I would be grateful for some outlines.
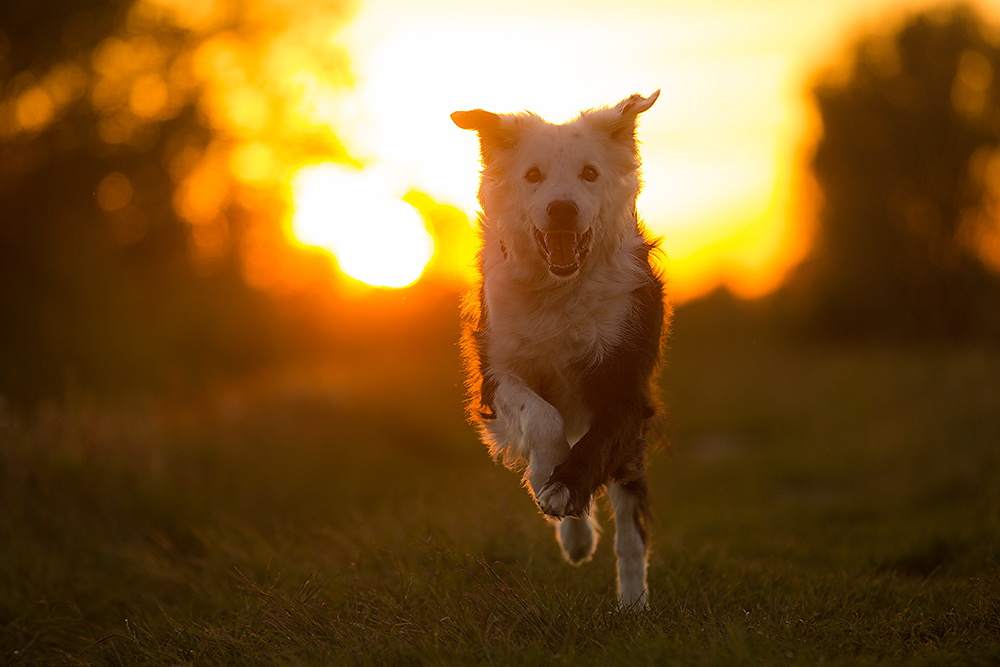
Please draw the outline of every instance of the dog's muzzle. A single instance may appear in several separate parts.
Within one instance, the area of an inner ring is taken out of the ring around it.
[[[593,233],[592,228],[582,233],[577,233],[569,231],[561,231],[543,232],[535,227],[534,234],[537,247],[549,270],[553,274],[560,277],[570,276],[578,270],[589,252]]]
[[[574,274],[580,267],[590,249],[590,245],[593,235],[592,228],[580,233],[575,230],[577,224],[578,206],[570,200],[555,200],[547,206],[548,228],[544,232],[536,227],[534,233],[537,247],[550,272],[556,276],[565,277]]]

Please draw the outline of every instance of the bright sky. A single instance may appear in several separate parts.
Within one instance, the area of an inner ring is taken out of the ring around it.
[[[860,32],[896,30],[907,13],[937,6],[939,0],[699,0],[503,0],[362,0],[347,23],[342,0],[248,0],[238,12],[229,0],[136,0],[123,30],[101,42],[92,55],[95,78],[89,98],[100,115],[99,134],[107,144],[143,144],[147,126],[172,118],[192,99],[215,134],[210,147],[179,143],[170,162],[177,212],[190,222],[199,262],[224,256],[229,231],[224,211],[237,200],[250,211],[263,208],[253,195],[260,184],[277,184],[293,196],[290,229],[298,241],[331,250],[343,272],[371,285],[400,286],[416,281],[430,260],[440,278],[466,278],[474,258],[478,149],[476,135],[453,126],[452,111],[481,107],[498,113],[530,109],[555,122],[571,119],[582,109],[614,103],[634,93],[663,92],[639,123],[646,184],[638,205],[645,222],[663,240],[672,297],[681,302],[724,283],[744,296],[760,295],[775,287],[808,249],[812,214],[805,165],[818,130],[805,93],[816,75],[849,49]],[[41,132],[88,89],[87,73],[70,60],[0,100],[0,137]],[[280,260],[275,240],[262,233],[242,243],[248,278],[257,286],[279,285],[297,269],[295,259]],[[123,174],[110,174],[101,182],[100,205],[109,211],[130,211],[132,185]],[[164,24],[186,30],[192,39],[177,50],[157,41]],[[1000,25],[1000,0],[983,1],[985,17]],[[321,163],[346,160],[335,141],[341,141],[355,165]],[[124,243],[141,230],[121,234]]]
[[[583,108],[613,103],[635,92],[663,91],[657,104],[640,119],[646,187],[639,201],[640,214],[655,233],[662,235],[674,299],[685,300],[724,282],[742,295],[758,295],[776,286],[786,270],[800,259],[808,243],[798,195],[804,141],[811,141],[813,129],[803,93],[813,75],[837,56],[857,32],[896,24],[901,10],[926,8],[938,4],[919,0],[839,0],[825,3],[796,0],[618,0],[472,2],[468,0],[363,0],[356,18],[337,39],[346,38],[357,85],[333,121],[339,136],[357,159],[390,175],[398,197],[412,187],[474,215],[479,164],[475,134],[456,129],[448,117],[453,110],[481,107],[498,113],[529,109],[554,122],[569,119]]]

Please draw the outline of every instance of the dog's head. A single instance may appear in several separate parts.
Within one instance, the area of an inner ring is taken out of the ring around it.
[[[612,253],[627,235],[636,229],[635,199],[639,191],[639,160],[635,136],[637,116],[651,107],[659,95],[659,90],[647,97],[633,95],[614,106],[582,112],[578,118],[561,125],[550,124],[533,114],[496,114],[479,109],[454,112],[451,117],[459,128],[474,130],[479,134],[483,171],[479,194],[488,234],[494,231],[506,250],[522,261],[537,263],[550,274],[564,279],[577,273],[590,255]]]

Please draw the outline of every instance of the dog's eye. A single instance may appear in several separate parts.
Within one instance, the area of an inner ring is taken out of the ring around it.
[[[533,167],[526,172],[524,177],[527,182],[532,183],[539,183],[542,179],[542,175],[539,169],[535,167]]]
[[[598,173],[594,167],[586,165],[583,170],[580,177],[587,182],[592,182],[598,179]]]

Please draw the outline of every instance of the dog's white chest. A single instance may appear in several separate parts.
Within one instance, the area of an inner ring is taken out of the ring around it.
[[[628,293],[609,295],[591,294],[584,290],[562,294],[540,293],[514,296],[501,284],[487,287],[487,307],[489,311],[490,347],[496,349],[496,360],[519,360],[535,365],[562,368],[600,360],[607,352],[619,343],[630,304]]]
[[[531,389],[557,408],[565,422],[567,439],[573,444],[589,430],[590,415],[581,396],[581,374],[620,344],[631,303],[629,286],[618,282],[615,289],[595,289],[601,285],[580,284],[571,289],[556,291],[526,292],[498,275],[495,280],[486,279],[486,307],[489,313],[488,356],[497,369],[514,374],[523,379]]]

